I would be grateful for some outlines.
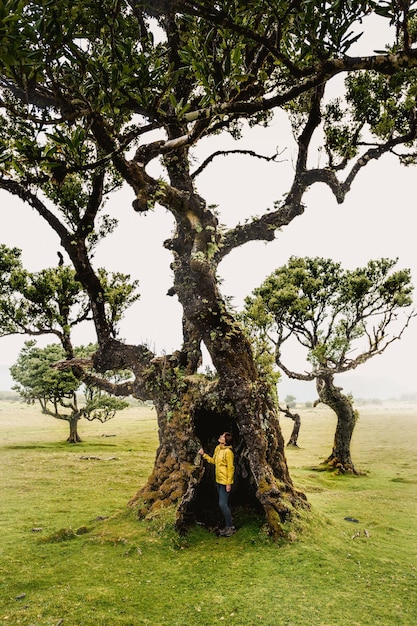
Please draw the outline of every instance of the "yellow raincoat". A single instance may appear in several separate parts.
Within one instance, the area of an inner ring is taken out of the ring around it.
[[[215,465],[215,481],[220,484],[225,485],[232,485],[234,481],[234,454],[231,447],[219,444],[215,449],[212,457],[205,453],[201,456],[208,462]]]

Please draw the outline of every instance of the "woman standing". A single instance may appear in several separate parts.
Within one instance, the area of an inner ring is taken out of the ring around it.
[[[225,528],[219,532],[219,535],[229,537],[237,531],[233,525],[232,515],[229,503],[229,497],[234,479],[234,454],[231,447],[232,441],[232,436],[229,432],[225,432],[218,437],[219,445],[216,446],[212,457],[205,453],[202,448],[198,451],[206,461],[215,465],[215,478],[219,501],[219,505],[225,520]]]

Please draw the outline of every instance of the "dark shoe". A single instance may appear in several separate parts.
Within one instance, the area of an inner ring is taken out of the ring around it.
[[[219,536],[229,537],[233,535],[236,531],[236,529],[233,525],[232,527],[227,527],[219,532]]]

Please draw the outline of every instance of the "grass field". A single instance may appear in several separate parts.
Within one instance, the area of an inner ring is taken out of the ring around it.
[[[323,409],[301,409],[302,423],[298,449],[288,449],[288,461],[294,481],[308,496],[313,511],[292,543],[282,545],[269,541],[259,520],[238,519],[239,530],[232,538],[220,538],[197,526],[182,540],[173,530],[171,513],[140,523],[126,504],[151,471],[157,440],[155,413],[149,408],[130,408],[105,425],[82,422],[79,429],[84,443],[74,446],[65,443],[67,424],[39,414],[36,408],[17,403],[0,402],[0,624],[40,626],[209,626],[219,624],[234,626],[414,626],[417,622],[417,408],[397,405],[362,408],[352,447],[355,466],[367,474],[363,476],[338,476],[314,470],[330,451],[335,423],[331,413]],[[284,417],[281,424],[287,440],[293,423]],[[346,516],[359,521],[345,521]]]

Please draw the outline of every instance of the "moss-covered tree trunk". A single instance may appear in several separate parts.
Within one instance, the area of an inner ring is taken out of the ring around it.
[[[157,403],[160,443],[157,453],[153,471],[146,484],[131,501],[131,505],[138,505],[140,515],[145,516],[164,507],[173,505],[177,506],[177,529],[183,531],[196,521],[210,527],[216,526],[220,521],[213,475],[210,468],[204,465],[197,452],[201,445],[208,451],[213,451],[220,433],[227,430],[233,433],[236,466],[235,483],[231,499],[232,506],[239,506],[264,516],[273,536],[283,535],[283,523],[292,519],[298,508],[308,506],[305,496],[296,490],[291,480],[283,451],[284,447],[276,409],[266,388],[261,384],[255,385],[249,390],[244,387],[235,389],[234,397],[226,393],[217,382],[208,382],[201,376],[184,376],[180,382],[174,375],[170,385],[171,392]]]
[[[182,529],[195,520],[211,525],[214,507],[212,495],[213,480],[209,480],[208,471],[194,459],[200,447],[212,452],[219,435],[227,429],[233,433],[237,469],[233,499],[263,511],[272,535],[277,536],[283,533],[283,524],[290,519],[300,506],[307,506],[305,496],[296,490],[289,474],[284,452],[284,443],[279,424],[278,409],[267,388],[259,378],[250,344],[242,328],[230,311],[219,289],[217,273],[221,247],[217,218],[195,191],[190,177],[187,155],[185,150],[183,154],[167,155],[165,159],[172,187],[181,191],[173,195],[167,190],[165,200],[177,222],[176,232],[164,245],[173,252],[174,283],[171,293],[176,295],[183,309],[185,359],[154,359],[154,367],[160,368],[158,390],[154,395],[158,411],[160,442],[153,473],[139,495],[145,511],[173,502],[178,504],[177,527]],[[206,346],[217,374],[217,382],[210,385],[189,372],[195,371],[199,360],[199,347],[202,342]],[[173,134],[180,137],[186,130],[172,127]]]
[[[177,525],[180,531],[195,520],[210,524],[214,507],[210,496],[212,484],[204,467],[195,460],[199,446],[211,452],[220,433],[229,429],[233,434],[238,469],[234,498],[263,512],[272,534],[276,536],[284,533],[284,523],[290,520],[300,507],[308,507],[305,496],[294,488],[287,466],[277,408],[268,389],[260,379],[249,341],[220,291],[217,273],[219,263],[226,252],[241,243],[240,227],[225,246],[215,214],[195,191],[189,168],[187,149],[163,155],[171,183],[155,186],[136,161],[128,164],[119,160],[115,163],[139,196],[134,204],[137,211],[148,210],[148,204],[141,202],[150,190],[158,193],[158,201],[170,211],[177,224],[172,237],[164,242],[164,246],[172,252],[173,260],[171,264],[174,280],[168,295],[177,297],[183,309],[183,344],[181,350],[170,356],[155,358],[146,347],[124,345],[112,336],[106,315],[100,283],[90,263],[86,243],[60,232],[61,239],[90,298],[99,346],[93,360],[94,369],[99,372],[130,367],[134,375],[134,380],[117,393],[131,393],[141,399],[152,398],[157,409],[159,429],[159,443],[153,471],[146,484],[131,500],[131,505],[137,505],[141,515],[175,503],[178,512]],[[201,343],[207,348],[216,372],[216,384],[196,374],[201,358]],[[167,130],[171,139],[179,139],[188,131],[172,121]],[[107,151],[106,132],[95,119],[94,134]],[[267,240],[271,231],[266,224]],[[145,179],[151,187],[142,187]]]
[[[332,375],[329,375],[317,378],[317,389],[320,401],[327,405],[336,413],[337,419],[333,448],[331,453],[324,463],[333,468],[337,468],[340,473],[350,472],[351,473],[357,473],[352,460],[350,447],[353,433],[357,418],[357,413],[354,409],[351,400],[347,396],[342,393],[340,388],[335,386]]]

